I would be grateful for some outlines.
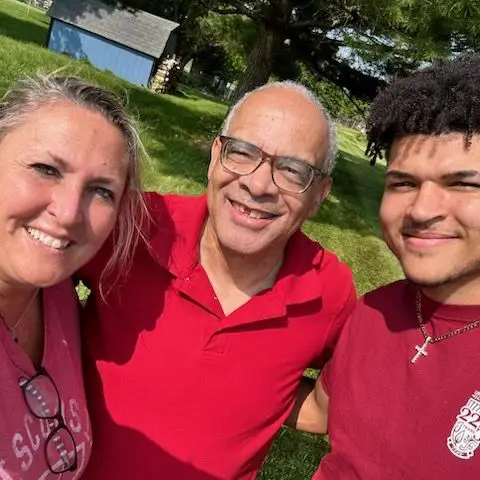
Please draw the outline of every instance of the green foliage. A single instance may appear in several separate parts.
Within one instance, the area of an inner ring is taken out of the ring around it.
[[[195,59],[203,72],[215,75],[226,81],[234,81],[245,67],[248,46],[253,43],[256,30],[255,24],[249,19],[243,16],[222,16],[212,12],[198,19],[198,29],[195,47],[196,51]]]
[[[300,73],[299,77],[300,81],[314,91],[324,106],[333,117],[342,120],[348,120],[353,123],[363,124],[364,119],[364,113],[369,105],[365,102],[360,100],[352,100],[348,98],[345,92],[339,87],[330,82],[316,79],[304,65],[300,65]]]

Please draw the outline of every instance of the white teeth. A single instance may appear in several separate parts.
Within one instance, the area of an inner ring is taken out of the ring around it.
[[[29,227],[26,230],[31,237],[39,241],[43,244],[51,248],[59,250],[64,249],[70,244],[70,241],[66,240],[57,239],[46,234],[36,229]]]

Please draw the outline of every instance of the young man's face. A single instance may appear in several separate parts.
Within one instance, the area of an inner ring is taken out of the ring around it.
[[[395,141],[390,152],[386,183],[380,213],[382,228],[386,242],[401,263],[407,278],[424,287],[441,287],[447,285],[461,285],[480,276],[480,136],[474,134],[471,146],[466,150],[463,134],[450,134],[437,136],[409,136]]]

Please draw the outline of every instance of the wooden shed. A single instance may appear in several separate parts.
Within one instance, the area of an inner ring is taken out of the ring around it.
[[[147,86],[161,59],[174,53],[175,48],[177,23],[153,15],[143,11],[132,11],[105,4],[98,0],[54,0],[47,13],[51,18],[47,41],[48,49],[68,55],[76,59],[87,59],[98,68],[112,71],[116,75],[138,85]]]

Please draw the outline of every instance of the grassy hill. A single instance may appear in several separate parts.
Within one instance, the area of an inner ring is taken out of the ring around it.
[[[138,118],[143,139],[152,161],[145,167],[144,179],[146,188],[166,192],[200,193],[204,188],[206,171],[209,160],[209,146],[225,115],[227,106],[186,88],[180,97],[154,95],[146,89],[136,87],[114,77],[111,73],[98,71],[85,62],[73,61],[65,56],[52,53],[44,48],[49,20],[43,12],[13,0],[0,0],[0,95],[6,90],[11,82],[22,76],[33,74],[37,71],[50,72],[56,70],[75,74],[104,85],[128,99],[130,111]],[[304,229],[310,236],[338,254],[352,268],[359,292],[363,293],[401,276],[399,267],[380,239],[377,216],[385,168],[382,164],[372,168],[364,157],[364,137],[356,131],[340,128],[340,157],[334,177],[333,192],[322,207],[317,217],[306,224]],[[309,479],[322,454],[328,446],[325,440],[284,429],[280,433],[261,475],[262,480],[300,480]]]

